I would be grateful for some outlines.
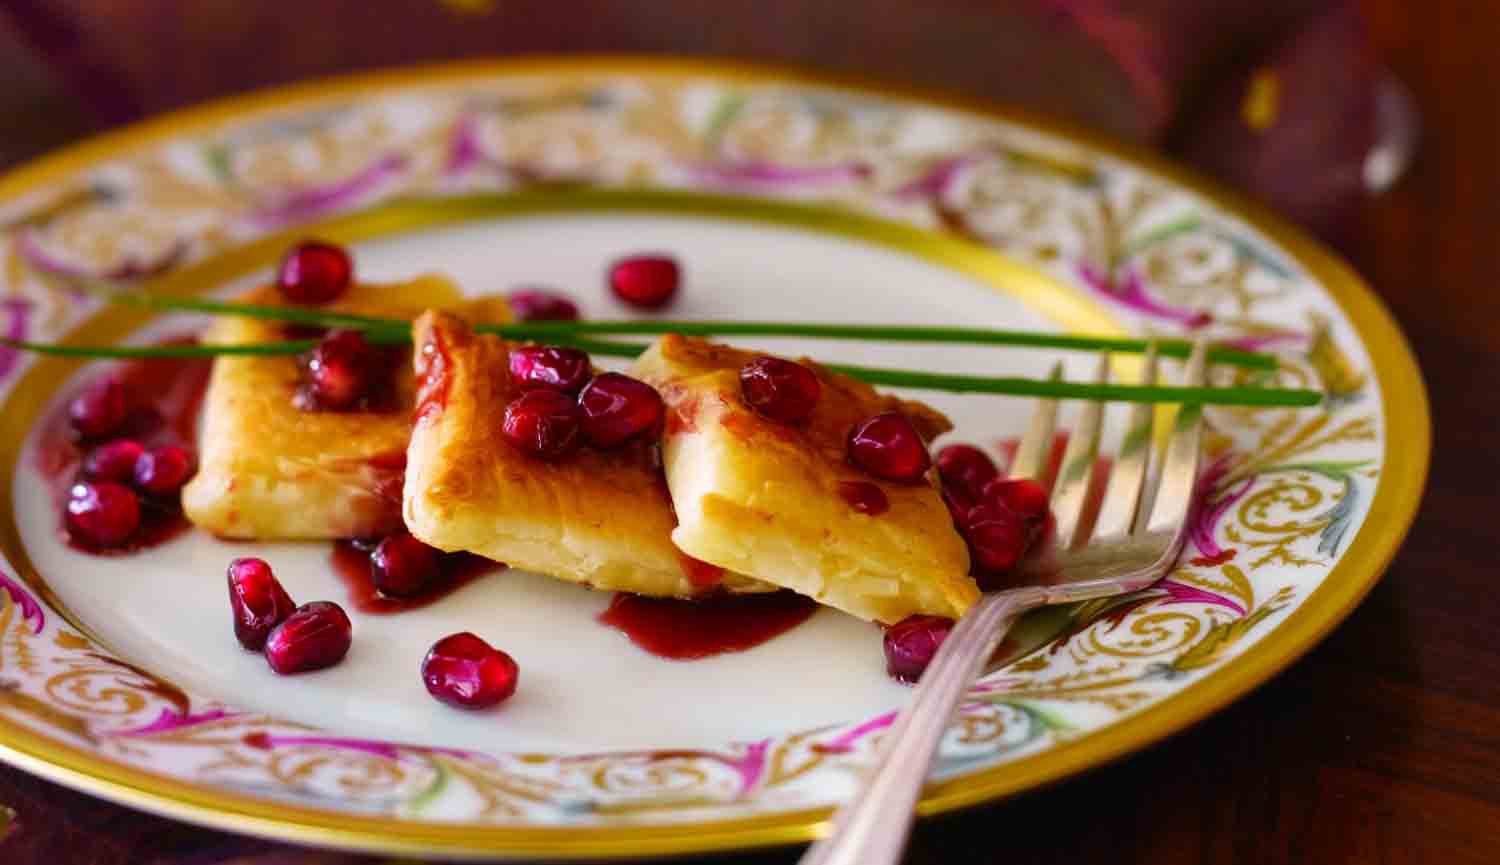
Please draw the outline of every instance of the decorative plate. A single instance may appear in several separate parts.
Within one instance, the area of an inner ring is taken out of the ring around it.
[[[83,278],[177,293],[227,292],[256,280],[295,239],[314,234],[351,245],[362,277],[385,279],[443,270],[476,294],[537,282],[567,288],[591,317],[625,316],[602,289],[604,263],[626,251],[670,249],[687,269],[678,317],[970,323],[1142,334],[1198,333],[1283,355],[1282,381],[1323,387],[1332,398],[1319,410],[1211,410],[1210,463],[1187,555],[1160,587],[1133,597],[1047,612],[1025,623],[1020,656],[977,686],[942,749],[923,815],[995,799],[1083,770],[1164,737],[1226,704],[1294,660],[1352,610],[1393,554],[1418,504],[1430,445],[1425,395],[1413,359],[1384,309],[1350,270],[1290,227],[1148,155],[998,110],[772,70],[686,62],[598,59],[467,64],[353,78],[258,94],[168,116],[67,149],[0,179],[0,323],[12,337],[98,343],[180,333],[199,323],[103,307],[76,288]],[[239,545],[192,533],[137,555],[100,558],[69,550],[38,469],[37,423],[69,390],[79,364],[0,354],[0,756],[25,769],[94,794],[190,821],[298,841],[372,850],[519,857],[637,856],[786,843],[814,838],[908,692],[884,677],[877,630],[831,611],[754,650],[690,663],[656,660],[594,620],[609,598],[511,570],[474,583],[437,604],[398,616],[355,615],[355,647],[344,665],[316,675],[279,679],[230,639],[222,568],[246,549],[271,560],[296,597],[344,599],[323,544]],[[433,638],[464,628],[488,635],[521,662],[522,691],[498,712],[470,715],[446,709],[423,694],[415,666]],[[862,363],[1040,375],[1054,358],[1038,352],[783,341],[766,345]],[[1017,433],[1029,405],[1001,398],[937,395],[963,439],[989,444]]]

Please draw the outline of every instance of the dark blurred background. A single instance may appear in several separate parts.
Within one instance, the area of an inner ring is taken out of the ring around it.
[[[430,60],[534,52],[656,52],[781,62],[982,96],[1051,114],[1166,150],[1260,198],[1338,244],[1394,312],[1418,353],[1433,400],[1435,442],[1428,496],[1400,556],[1360,609],[1313,652],[1263,688],[1166,743],[1054,788],[918,826],[909,861],[923,865],[1110,862],[1197,865],[1500,862],[1500,622],[1495,590],[1494,495],[1500,476],[1500,403],[1489,389],[1500,379],[1500,117],[1500,4],[1491,0],[651,0],[0,0],[0,168],[104,128],[219,95],[340,72]],[[351,860],[235,838],[137,814],[0,767],[0,862],[109,865],[310,865]],[[791,865],[797,851],[771,851],[733,861]]]
[[[1327,235],[1338,237],[1361,193],[1364,162],[1378,138],[1376,111],[1382,69],[1374,59],[1359,3],[1346,0],[865,0],[858,2],[791,0],[301,0],[295,3],[227,0],[5,0],[0,25],[0,78],[21,81],[0,96],[0,113],[48,117],[46,123],[23,123],[0,156],[12,159],[79,134],[229,93],[354,70],[451,58],[533,53],[634,52],[719,56],[788,63],[958,91],[1058,115],[1128,138],[1159,144],[1244,187]],[[49,110],[57,103],[68,106],[66,117]]]

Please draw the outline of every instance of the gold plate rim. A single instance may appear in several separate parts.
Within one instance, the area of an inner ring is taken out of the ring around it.
[[[481,77],[539,75],[559,77],[609,74],[674,80],[687,77],[802,84],[949,108],[1032,128],[1074,142],[1173,181],[1271,238],[1317,280],[1346,316],[1370,356],[1381,399],[1386,429],[1382,477],[1363,525],[1342,558],[1307,599],[1270,634],[1206,678],[1134,716],[1030,758],[930,786],[917,811],[923,815],[941,813],[1031,789],[1122,756],[1175,733],[1217,711],[1298,659],[1353,610],[1378,580],[1404,538],[1419,505],[1430,458],[1431,425],[1426,390],[1411,350],[1383,304],[1350,266],[1296,228],[1243,197],[1145,150],[1050,117],[932,90],[781,66],[719,60],[598,55],[472,60],[351,75],[252,93],[174,112],[99,136],[27,163],[0,177],[0,199],[20,197],[59,177],[123,152],[230,121],[384,89],[433,86]],[[268,802],[122,766],[0,718],[0,758],[43,777],[121,803],[205,825],[286,840],[369,851],[475,856],[500,854],[576,858],[669,855],[795,843],[821,836],[831,809],[821,808],[739,819],[659,826],[563,827],[478,827],[461,823],[401,822]],[[1393,459],[1395,442],[1401,442],[1401,459]]]

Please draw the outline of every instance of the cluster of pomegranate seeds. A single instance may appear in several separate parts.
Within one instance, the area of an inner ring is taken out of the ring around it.
[[[306,241],[291,249],[283,259],[278,270],[276,283],[281,294],[292,303],[315,305],[328,303],[344,294],[352,283],[353,267],[349,254],[339,246],[316,241]]]
[[[442,638],[431,647],[421,664],[422,679],[429,693],[443,703],[463,709],[481,709],[493,706],[510,697],[517,690],[519,667],[508,654],[493,647],[471,632],[461,632]]]
[[[341,411],[353,409],[370,396],[382,372],[381,356],[357,330],[335,330],[323,337],[315,347],[304,356],[302,366],[304,382],[297,395],[298,406],[308,410]]]
[[[1028,479],[1015,479],[997,478],[984,487],[981,494],[982,501],[995,503],[1008,509],[1019,516],[1035,528],[1045,521],[1049,514],[1047,490],[1035,481]]]
[[[164,497],[174,495],[187,483],[194,471],[193,455],[186,448],[176,445],[168,445],[149,450],[139,455],[132,468],[132,476],[135,486],[144,493]]]
[[[227,568],[227,581],[235,634],[244,649],[261,652],[271,631],[295,611],[296,605],[277,579],[266,562],[257,558],[236,558]]]
[[[576,394],[589,380],[593,373],[589,355],[581,350],[552,346],[525,345],[514,348],[509,352],[509,369],[512,377],[521,388],[528,390],[542,388]]]
[[[506,407],[503,418],[502,431],[507,440],[525,452],[545,460],[558,460],[571,454],[579,447],[584,421],[584,414],[577,401],[569,395],[560,391],[539,389],[525,392]]]
[[[889,675],[901,682],[912,683],[918,680],[954,626],[953,620],[935,616],[913,615],[888,628],[885,632],[883,646]]]
[[[673,299],[680,285],[680,269],[675,259],[669,256],[660,254],[640,254],[617,260],[610,268],[608,274],[608,284],[613,293],[624,302],[639,309],[654,310],[663,308]]]
[[[1049,513],[1047,491],[1033,480],[1004,478],[985,452],[971,445],[955,444],[941,449],[936,460],[943,486],[943,496],[953,516],[955,524],[969,546],[973,572],[983,590],[994,588],[996,580],[1015,568],[1044,532]]]
[[[1028,544],[1028,530],[1024,520],[1002,505],[985,501],[969,511],[966,524],[962,530],[970,550],[973,569],[983,585],[985,577],[1004,573],[1014,568],[1025,554]]]
[[[398,598],[409,598],[422,594],[434,585],[441,576],[442,553],[407,533],[388,536],[380,541],[370,553],[372,583],[381,594]]]
[[[939,451],[935,460],[944,489],[953,493],[954,498],[971,506],[979,500],[981,492],[985,485],[999,476],[998,469],[988,455],[978,448],[968,444],[954,444],[944,447]]]
[[[335,665],[347,654],[352,642],[352,623],[342,608],[333,602],[317,601],[300,606],[272,630],[266,638],[263,651],[268,664],[274,672],[284,675],[313,671]]]
[[[237,639],[246,650],[262,652],[270,668],[279,675],[287,675],[322,669],[336,664],[347,654],[352,642],[352,623],[340,605],[325,601],[312,602],[298,607],[277,579],[268,563],[258,558],[236,558],[227,568],[227,580],[234,631]]]
[[[572,321],[580,318],[578,307],[563,294],[544,289],[534,288],[515,290],[509,294],[508,300],[511,311],[517,320],[524,322],[539,321]]]
[[[141,503],[135,492],[123,484],[112,481],[79,481],[70,488],[64,511],[64,521],[66,529],[73,540],[86,548],[105,549],[121,546],[134,534],[142,520]]]
[[[816,375],[808,368],[798,363],[774,357],[762,356],[751,360],[742,367],[739,374],[743,397],[747,405],[760,414],[778,422],[789,424],[803,423],[810,417],[821,395],[821,385]]]
[[[124,386],[115,378],[106,378],[94,382],[72,400],[68,407],[69,418],[75,430],[82,440],[97,440],[107,438],[119,432],[127,417],[128,403]]]
[[[83,460],[80,469],[82,477],[89,480],[129,483],[133,481],[137,462],[145,452],[143,446],[134,440],[120,439],[103,444],[90,451]]]
[[[873,417],[863,422],[852,431],[848,443],[848,454],[853,463],[872,476],[885,480],[907,483],[917,483],[931,466],[931,459],[925,442],[907,418],[898,412],[887,412]]]
[[[595,377],[580,393],[578,403],[584,416],[583,429],[591,444],[604,450],[617,447],[636,437],[653,435],[662,428],[665,416],[665,405],[659,393],[647,383],[619,373],[608,372]]]

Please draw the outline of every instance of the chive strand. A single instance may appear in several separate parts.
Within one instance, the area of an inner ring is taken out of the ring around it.
[[[846,365],[829,365],[828,368],[871,384],[960,393],[980,393],[1010,396],[1131,402],[1181,402],[1222,405],[1302,407],[1318,405],[1324,396],[1316,390],[1269,389],[1250,387],[1189,387],[1100,384],[1018,378],[946,374]],[[187,358],[226,355],[285,355],[301,353],[316,344],[310,340],[267,343],[164,346],[66,346],[0,338],[0,345],[51,355],[97,358]],[[646,347],[638,344],[584,340],[562,342],[597,355],[629,358],[637,356]],[[399,344],[395,334],[378,334],[379,341]]]
[[[965,344],[1129,353],[1142,353],[1154,341],[1160,355],[1181,358],[1189,356],[1193,343],[1179,339],[1146,340],[1134,338],[1045,333],[956,326],[832,324],[822,323],[738,322],[649,320],[627,321],[532,322],[479,325],[475,330],[514,339],[548,341],[583,335],[648,335],[675,333],[691,336],[768,336],[901,342]],[[113,292],[105,295],[113,301],[152,308],[246,317],[323,326],[377,330],[409,327],[410,322],[401,319],[325,311],[306,307],[251,304],[130,292]],[[1274,355],[1219,346],[1209,348],[1209,361],[1253,369],[1276,370],[1278,361]]]

